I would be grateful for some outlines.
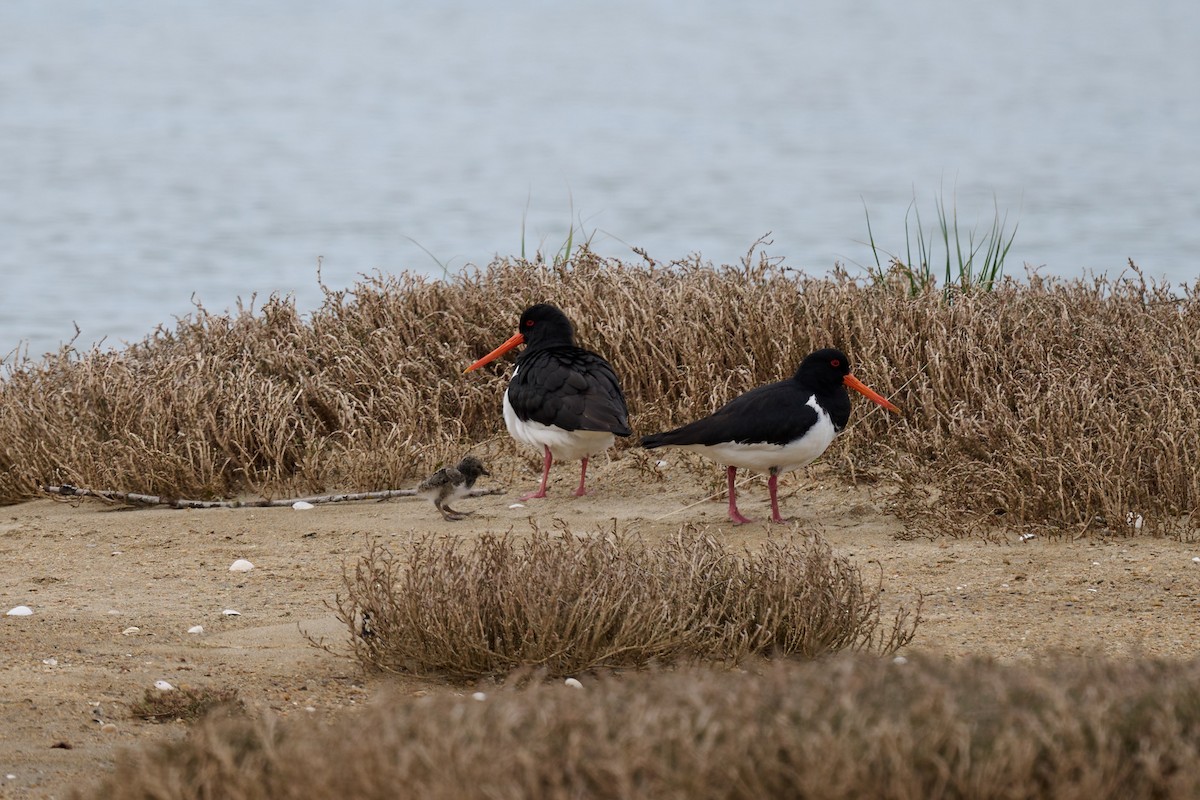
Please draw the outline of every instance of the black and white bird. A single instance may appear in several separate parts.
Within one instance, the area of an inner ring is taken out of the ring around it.
[[[644,437],[641,443],[646,449],[673,446],[695,451],[727,467],[729,517],[736,524],[750,522],[736,508],[735,475],[738,467],[770,473],[768,484],[773,522],[785,522],[778,509],[777,478],[779,473],[806,466],[822,454],[848,422],[851,408],[847,387],[854,389],[888,410],[899,413],[899,409],[857,379],[851,372],[848,358],[839,350],[830,348],[815,351],[806,357],[791,378],[755,388],[737,397],[710,415],[673,430]]]
[[[582,460],[580,479],[575,496],[586,494],[585,482],[589,457],[612,446],[616,436],[630,436],[627,405],[616,374],[610,364],[599,355],[576,345],[573,326],[563,312],[553,305],[543,303],[526,308],[519,321],[518,332],[494,350],[468,367],[466,371],[477,369],[522,344],[526,346],[517,358],[514,370],[503,399],[503,413],[507,429],[514,439],[541,449],[544,456],[543,473],[539,490],[523,496],[522,500],[545,497],[550,468],[554,460]]]
[[[479,458],[468,455],[459,461],[456,466],[442,468],[418,485],[416,492],[418,496],[431,501],[446,521],[454,521],[464,519],[470,512],[459,512],[450,507],[449,502],[471,495],[475,483],[479,477],[490,475]]]

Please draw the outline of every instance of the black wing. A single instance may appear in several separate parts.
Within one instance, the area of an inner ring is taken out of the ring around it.
[[[651,448],[668,445],[714,445],[733,442],[748,443],[788,444],[802,437],[818,420],[818,412],[807,402],[813,395],[791,379],[758,387],[734,399],[710,415],[668,432],[647,436],[642,441],[644,447]]]
[[[559,427],[565,430],[606,431],[623,436],[630,435],[627,404],[612,366],[599,355],[577,347],[555,347],[525,352],[517,362],[517,371],[508,388],[508,400],[520,419]]]

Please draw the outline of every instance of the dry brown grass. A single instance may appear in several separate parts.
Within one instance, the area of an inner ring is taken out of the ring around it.
[[[850,434],[825,457],[850,475],[899,480],[900,508],[920,531],[949,532],[997,520],[1006,525],[1134,533],[1124,522],[1130,511],[1144,518],[1143,532],[1188,533],[1200,517],[1200,336],[1200,283],[1173,295],[1136,274],[1115,280],[1005,282],[993,292],[909,295],[907,287],[866,284],[837,271],[829,278],[807,278],[763,256],[718,269],[694,259],[669,265],[621,263],[582,251],[566,266],[503,261],[447,283],[410,275],[369,278],[347,292],[330,292],[323,307],[304,319],[286,299],[233,315],[197,314],[119,353],[69,353],[15,365],[0,387],[0,502],[33,497],[41,483],[62,483],[175,496],[388,489],[405,484],[502,430],[499,408],[505,370],[462,376],[464,365],[509,335],[522,308],[535,301],[553,300],[576,321],[582,343],[607,355],[622,378],[637,434],[652,432],[708,412],[743,389],[788,375],[807,351],[829,344],[849,350],[859,376],[907,410],[901,421],[857,407]]]
[[[396,554],[377,543],[359,560],[336,603],[338,618],[347,626],[354,653],[363,665],[379,669],[462,680],[504,675],[522,667],[537,667],[552,676],[576,675],[594,669],[633,668],[691,660],[712,660],[734,664],[756,655],[814,657],[845,649],[890,653],[911,641],[918,623],[921,602],[897,608],[890,625],[881,622],[881,585],[866,586],[858,568],[814,534],[772,539],[755,552],[737,553],[710,536],[686,529],[658,544],[620,532],[576,537],[563,525],[558,536],[536,530],[529,536],[485,534],[470,541],[428,538]]]
[[[148,720],[165,721],[176,720],[195,721],[221,709],[231,712],[240,710],[244,707],[235,688],[178,687],[165,691],[154,688],[146,689],[142,697],[130,705],[129,711],[132,716]]]
[[[904,663],[859,655],[805,663],[779,662],[742,673],[690,668],[587,680],[582,690],[533,680],[491,691],[483,701],[447,693],[384,702],[327,728],[270,719],[202,723],[186,741],[126,755],[100,787],[86,796],[109,799],[226,797],[230,800],[354,798],[632,798],[1050,798],[1074,800],[1195,798],[1200,792],[1200,662],[1073,660],[1014,666],[913,656]]]

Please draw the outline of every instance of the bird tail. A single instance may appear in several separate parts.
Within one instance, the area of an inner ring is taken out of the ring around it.
[[[668,444],[665,433],[658,433],[642,437],[641,442],[641,446],[646,449],[653,449]]]

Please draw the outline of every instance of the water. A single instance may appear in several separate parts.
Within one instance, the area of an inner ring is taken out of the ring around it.
[[[1200,6],[1190,0],[1003,2],[844,0],[738,3],[657,0],[582,2],[447,0],[436,2],[235,0],[5,0],[0,10],[0,355],[25,341],[34,357],[81,332],[77,345],[120,346],[191,310],[193,298],[218,311],[253,293],[291,292],[305,310],[321,301],[316,270],[332,289],[349,287],[362,272],[414,270],[435,274],[518,252],[533,249],[558,250],[573,223],[603,253],[628,257],[634,245],[665,261],[697,251],[715,262],[735,262],[760,235],[772,232],[769,252],[811,273],[823,274],[836,262],[867,264],[865,203],[881,246],[902,249],[905,211],[914,197],[929,222],[938,188],[958,208],[960,227],[990,224],[994,203],[1020,226],[1009,259],[1011,273],[1027,262],[1050,274],[1116,273],[1130,257],[1154,276],[1191,283],[1200,242],[1200,90]]]

